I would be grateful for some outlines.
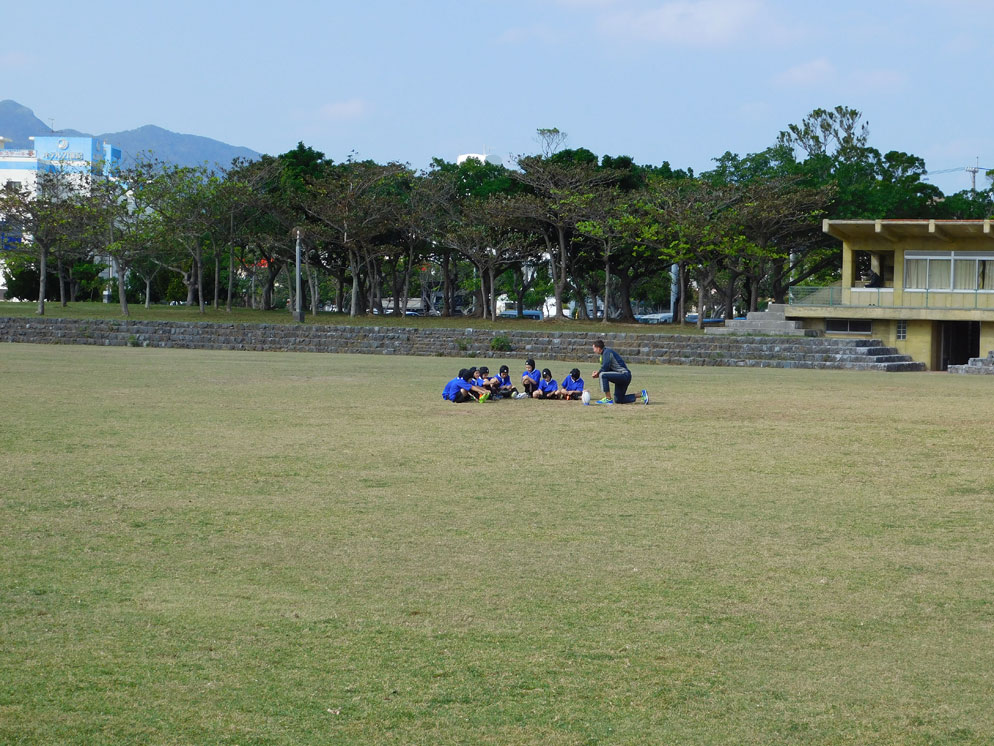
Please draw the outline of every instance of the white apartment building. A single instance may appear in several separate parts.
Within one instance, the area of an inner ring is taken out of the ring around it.
[[[34,147],[30,149],[7,148],[11,139],[0,136],[0,188],[10,185],[34,193],[37,186],[38,174],[60,172],[109,176],[120,166],[121,149],[92,137],[50,135],[31,137]],[[8,235],[0,218],[0,271],[3,266],[3,253],[10,250],[20,242],[20,235]],[[6,290],[0,273],[0,300],[4,299]]]

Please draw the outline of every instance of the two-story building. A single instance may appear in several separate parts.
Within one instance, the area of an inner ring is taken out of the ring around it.
[[[930,370],[942,370],[994,351],[994,234],[990,220],[824,220],[823,231],[842,241],[842,275],[840,283],[829,287],[794,287],[785,313],[788,318],[802,321],[805,327],[819,330],[829,336],[872,336],[927,365]]]

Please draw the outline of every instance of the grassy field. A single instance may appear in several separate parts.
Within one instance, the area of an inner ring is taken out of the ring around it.
[[[555,331],[577,330],[582,331],[605,331],[605,334],[625,332],[650,332],[692,334],[701,333],[694,325],[656,325],[608,323],[593,321],[547,319],[539,321],[524,319],[499,319],[496,323],[478,318],[459,316],[450,318],[430,317],[412,317],[371,315],[351,317],[344,313],[321,312],[316,316],[306,313],[305,324],[380,326],[415,326],[423,328],[463,328],[468,325],[480,329],[507,329]],[[156,305],[146,309],[142,304],[129,304],[129,320],[140,320],[196,321],[200,322],[286,324],[294,323],[290,312],[286,310],[265,311],[245,308],[233,308],[231,312],[210,307],[202,315],[197,307]],[[70,303],[64,308],[57,302],[47,302],[45,316],[53,318],[96,319],[123,319],[119,304],[85,303]],[[36,317],[37,303],[8,302],[0,302],[0,316],[23,317]]]
[[[653,393],[651,406],[584,407],[575,403],[512,401],[456,406],[439,398],[461,361],[420,358],[0,345],[0,744],[988,744],[994,741],[994,479],[989,456],[994,406],[990,379],[969,376],[636,366],[634,379]],[[554,363],[557,378],[573,364]]]

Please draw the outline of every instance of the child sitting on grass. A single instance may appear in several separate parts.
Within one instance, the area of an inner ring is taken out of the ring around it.
[[[523,394],[519,398],[531,397],[538,390],[541,377],[540,373],[535,367],[535,360],[530,358],[525,361],[525,370],[522,375]]]
[[[542,371],[540,380],[538,384],[538,388],[533,392],[532,397],[536,399],[550,399],[555,398],[558,388],[558,384],[553,378],[550,370],[547,368]]]
[[[518,394],[518,389],[512,385],[509,373],[509,367],[501,364],[498,375],[491,379],[492,383],[496,386],[496,395],[503,398],[514,397]]]
[[[574,368],[567,377],[565,377],[557,393],[558,397],[564,400],[577,400],[581,399],[584,386],[584,382],[580,375],[580,369]]]
[[[489,392],[473,383],[473,372],[465,368],[460,370],[458,376],[447,383],[443,390],[443,399],[456,403],[463,403],[468,401],[485,402],[490,396]]]

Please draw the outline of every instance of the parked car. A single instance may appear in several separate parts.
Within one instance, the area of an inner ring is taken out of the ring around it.
[[[535,310],[523,310],[522,318],[539,320],[543,319],[541,311]],[[506,310],[500,314],[500,318],[518,318],[518,312],[515,310]]]
[[[673,322],[673,313],[657,313],[655,314],[645,314],[637,315],[634,317],[637,323],[656,324],[668,324]]]

